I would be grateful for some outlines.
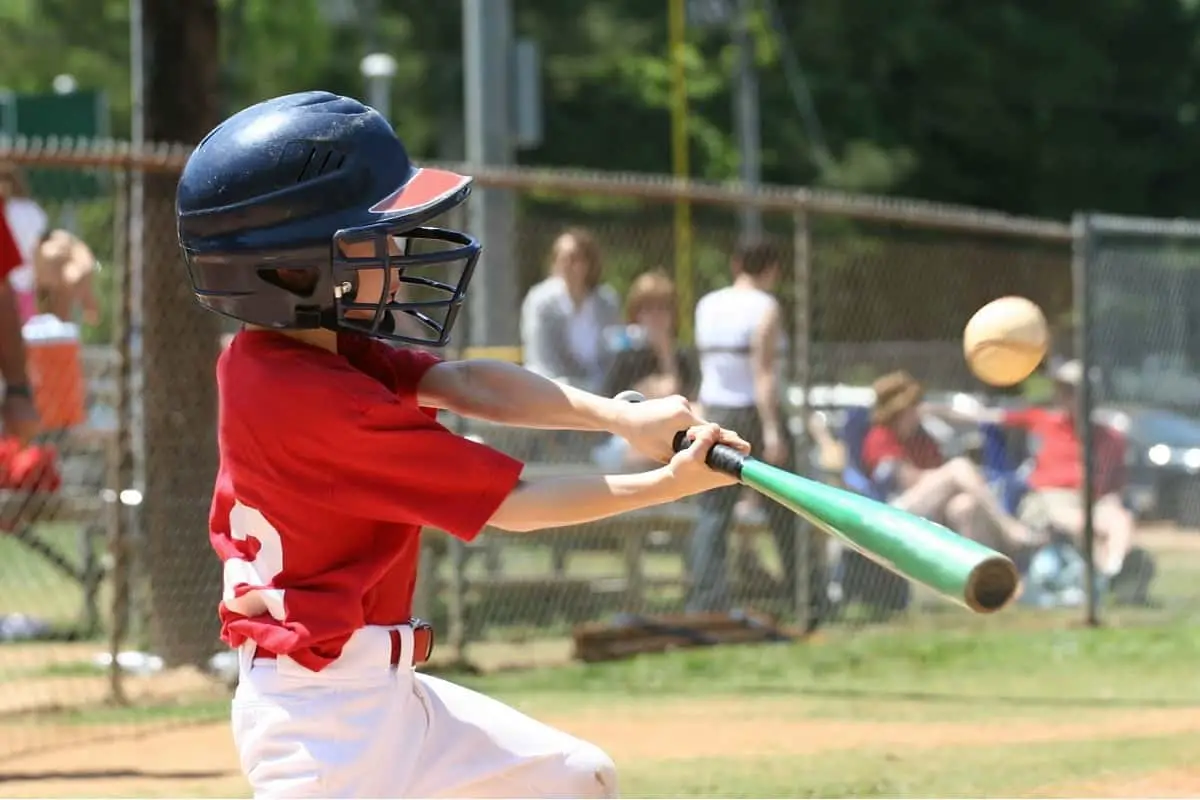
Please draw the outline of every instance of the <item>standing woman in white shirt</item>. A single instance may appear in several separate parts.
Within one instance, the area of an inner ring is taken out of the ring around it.
[[[602,262],[599,246],[590,232],[581,228],[570,228],[559,235],[551,250],[549,277],[532,287],[526,296],[521,308],[521,333],[524,365],[537,373],[594,392],[602,389],[613,355],[604,341],[605,330],[620,323],[620,298],[611,287],[602,283]]]
[[[0,165],[0,199],[6,220],[22,257],[22,264],[10,273],[9,282],[17,297],[18,308],[23,323],[36,313],[36,286],[34,264],[34,255],[47,230],[48,216],[39,204],[31,198],[23,172],[16,164],[4,163]]]
[[[701,377],[698,399],[706,418],[740,434],[751,443],[753,455],[769,463],[787,466],[791,445],[781,407],[780,369],[784,346],[780,307],[773,293],[782,272],[782,252],[771,242],[758,241],[741,244],[732,257],[733,284],[703,296],[695,310],[695,341],[699,357]],[[741,489],[737,485],[703,493],[700,498],[701,515],[691,540],[689,565],[692,581],[686,605],[688,612],[727,611],[730,601],[727,573],[727,538]],[[777,504],[769,503],[766,512],[783,568],[784,592],[789,594],[796,585],[795,541],[792,514]]]

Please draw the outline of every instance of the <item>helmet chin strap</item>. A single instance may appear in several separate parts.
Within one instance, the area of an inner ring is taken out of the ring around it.
[[[362,328],[345,324],[340,320],[338,310],[335,308],[324,311],[321,316],[321,327],[329,330],[367,335],[371,335],[369,329],[371,322],[366,319],[362,320]],[[391,335],[396,331],[396,325],[395,312],[388,310],[384,314],[375,333]],[[352,289],[340,298],[348,302],[354,302],[354,293]],[[353,320],[356,324],[359,320]]]

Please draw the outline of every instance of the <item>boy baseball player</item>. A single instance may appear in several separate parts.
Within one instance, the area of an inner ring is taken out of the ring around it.
[[[177,190],[178,233],[193,289],[201,306],[245,323],[218,361],[220,467],[211,511],[211,540],[224,565],[223,638],[240,652],[240,679],[232,707],[233,730],[243,769],[257,797],[610,797],[617,793],[614,764],[604,752],[477,693],[413,670],[430,656],[434,633],[411,615],[421,527],[433,527],[468,541],[486,527],[518,532],[579,523],[682,498],[730,482],[702,464],[706,450],[719,440],[748,450],[739,436],[698,419],[681,397],[630,405],[557,385],[516,367],[490,361],[446,363],[425,351],[392,346],[386,340],[437,347],[446,344],[481,248],[467,235],[426,225],[467,198],[470,179],[449,172],[416,168],[384,117],[351,98],[310,91],[269,100],[235,114],[208,135],[189,158]],[[436,421],[437,409],[527,427],[611,431],[663,465],[642,474],[521,480],[522,463],[451,433]],[[671,453],[672,436],[688,428],[693,444],[681,454]]]

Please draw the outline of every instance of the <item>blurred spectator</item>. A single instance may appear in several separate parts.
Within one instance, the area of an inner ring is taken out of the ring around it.
[[[1004,512],[976,465],[963,456],[945,462],[936,443],[922,428],[920,414],[924,388],[907,372],[897,371],[881,376],[874,384],[875,397],[871,428],[863,444],[862,461],[867,474],[891,505],[946,526],[962,535],[1011,555],[1034,542],[1034,536],[1019,520]]]
[[[698,368],[692,355],[677,343],[676,293],[673,281],[661,270],[642,273],[632,283],[626,301],[626,325],[610,328],[606,333],[606,347],[614,354],[603,392],[608,397],[626,389],[636,389],[649,399],[681,394],[694,400],[699,382]]]
[[[3,419],[5,434],[26,443],[38,432],[39,420],[26,371],[26,354],[16,293],[8,279],[12,271],[22,264],[22,257],[15,237],[6,220],[6,215],[0,213],[0,374],[4,381],[4,393],[0,414]]]
[[[599,247],[591,233],[581,228],[571,228],[561,234],[551,248],[550,276],[530,289],[521,307],[521,336],[525,366],[539,374],[593,391],[601,391],[613,356],[604,343],[605,330],[620,323],[620,302],[615,290],[601,283],[602,265]]]
[[[98,266],[93,253],[85,243],[67,230],[55,229],[45,234],[35,250],[34,261],[38,307],[39,312],[51,314],[63,321],[73,322],[77,313],[84,324],[96,326],[100,320],[100,310],[94,287],[94,275]]]
[[[778,303],[772,293],[780,277],[783,260],[781,252],[772,242],[758,241],[741,244],[731,259],[734,284],[701,297],[695,312],[695,329],[701,376],[698,398],[705,418],[739,433],[751,443],[755,455],[771,463],[785,465],[790,459],[790,441],[781,408],[781,390],[778,379],[784,342]],[[700,498],[700,519],[690,542],[690,567],[692,582],[687,601],[687,611],[719,611],[728,608],[727,563],[727,538],[742,488],[733,486],[705,492]],[[779,504],[769,504],[766,513],[783,568],[783,589],[788,592],[796,583],[794,516]]]
[[[1082,492],[1083,470],[1082,447],[1077,430],[1078,389],[1083,373],[1080,361],[1071,359],[1054,370],[1055,408],[1034,408],[1004,412],[1000,423],[1024,429],[1037,439],[1033,470],[1028,481],[1030,491],[1021,502],[1018,514],[1030,526],[1039,530],[1054,530],[1068,535],[1077,545],[1081,545],[1084,523]],[[1108,577],[1115,576],[1121,569],[1131,545],[1135,524],[1133,514],[1124,506],[1121,496],[1125,479],[1125,440],[1118,432],[1105,425],[1092,424],[1095,462],[1093,474],[1093,524],[1095,536],[1097,571]]]
[[[1052,374],[1055,396],[1054,407],[1011,410],[981,408],[968,411],[929,407],[930,412],[946,417],[978,423],[998,424],[1025,430],[1033,440],[1033,470],[1028,479],[1029,492],[1018,506],[1018,516],[1043,544],[1056,532],[1071,538],[1077,547],[1081,545],[1084,520],[1081,491],[1083,474],[1082,449],[1077,430],[1077,390],[1083,376],[1080,361],[1072,360],[1061,364]],[[1124,507],[1121,496],[1124,480],[1125,441],[1118,432],[1095,422],[1092,427],[1096,459],[1093,475],[1094,494],[1093,523],[1096,540],[1096,569],[1102,576],[1113,577],[1121,571],[1130,552],[1135,520],[1131,512]],[[1148,579],[1147,575],[1137,575],[1138,580]]]
[[[633,282],[626,300],[626,324],[608,328],[605,333],[606,347],[614,356],[601,393],[611,397],[627,389],[636,390],[649,399],[679,394],[694,400],[698,385],[698,369],[691,354],[677,343],[676,295],[673,282],[664,272],[657,270],[639,275]],[[624,439],[613,436],[592,450],[592,460],[606,469],[617,470],[634,466],[640,458]]]
[[[15,290],[20,319],[24,322],[37,313],[34,261],[34,254],[47,229],[48,221],[47,214],[37,202],[30,197],[24,174],[17,165],[9,163],[0,164],[0,200],[3,204],[4,216],[15,242],[21,259],[20,263],[8,276],[8,281]]]

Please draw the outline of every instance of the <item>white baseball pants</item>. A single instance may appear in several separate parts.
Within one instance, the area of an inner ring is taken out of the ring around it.
[[[252,645],[242,648],[239,683],[232,705],[233,734],[243,770],[257,798],[388,798],[411,797],[539,798],[597,798],[618,796],[615,764],[601,749],[534,720],[493,699],[454,684],[416,672],[412,666],[413,635],[410,627],[364,627],[352,637],[338,660],[317,674],[288,658],[254,659]],[[392,629],[401,632],[400,668],[390,666]]]

